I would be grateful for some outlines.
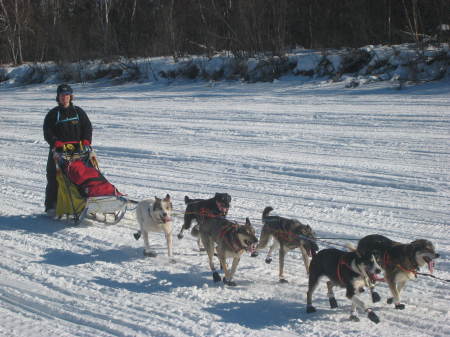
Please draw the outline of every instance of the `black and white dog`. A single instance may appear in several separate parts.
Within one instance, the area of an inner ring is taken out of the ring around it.
[[[350,320],[355,321],[359,321],[357,314],[357,308],[367,313],[369,319],[375,323],[379,323],[379,318],[371,308],[367,307],[363,301],[359,298],[359,293],[363,291],[365,286],[369,286],[371,275],[381,273],[381,267],[377,264],[376,259],[372,254],[361,256],[356,252],[347,252],[336,249],[325,249],[318,252],[312,259],[309,268],[309,280],[307,296],[307,312],[310,313],[317,311],[312,304],[312,295],[318,284],[319,280],[322,276],[326,276],[329,280],[327,283],[329,301],[331,308],[337,308],[337,302],[333,290],[334,285],[346,288],[346,296],[352,303],[352,310]]]

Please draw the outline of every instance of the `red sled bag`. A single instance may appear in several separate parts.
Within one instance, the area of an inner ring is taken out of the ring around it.
[[[71,182],[77,185],[83,195],[87,197],[106,196],[116,196],[121,195],[112,184],[107,181],[106,179],[98,170],[86,163],[82,160],[76,160],[69,163],[66,169],[67,176]]]

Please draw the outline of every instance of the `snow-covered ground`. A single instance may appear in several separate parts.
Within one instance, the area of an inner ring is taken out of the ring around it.
[[[450,279],[450,169],[450,84],[449,80],[396,90],[387,82],[380,82],[353,89],[346,89],[343,83],[312,82],[303,84],[292,78],[274,83],[255,84],[190,82],[166,86],[158,83],[130,84],[114,87],[97,84],[74,85],[75,102],[87,111],[94,126],[93,142],[103,172],[111,182],[135,200],[171,194],[175,210],[175,233],[180,229],[185,197],[206,198],[217,192],[228,192],[233,198],[229,217],[241,223],[248,216],[259,233],[261,228],[261,213],[265,206],[272,206],[279,215],[296,218],[312,226],[318,237],[331,239],[318,241],[321,248],[336,247],[369,234],[379,233],[404,243],[421,237],[431,240],[441,255],[437,262],[435,276]],[[317,314],[305,313],[307,278],[299,252],[289,252],[286,269],[289,284],[278,284],[278,261],[267,266],[262,253],[257,259],[244,255],[234,278],[239,285],[235,288],[213,283],[205,254],[198,251],[194,240],[188,233],[182,241],[174,237],[175,263],[169,263],[162,234],[155,234],[151,241],[160,255],[156,258],[143,258],[141,241],[135,241],[132,235],[137,227],[134,212],[130,210],[119,224],[111,226],[88,222],[76,227],[42,217],[48,147],[42,137],[42,124],[46,112],[54,106],[56,84],[0,89],[0,336],[177,336],[450,336],[450,295],[448,283],[423,276],[407,284],[403,294],[406,310],[397,310],[384,302],[389,293],[385,284],[378,287],[384,301],[372,305],[382,321],[376,326],[362,314],[360,323],[349,322],[350,304],[343,289],[337,291],[338,309],[329,309],[324,281],[314,295]],[[365,301],[370,303],[368,294],[362,294]]]

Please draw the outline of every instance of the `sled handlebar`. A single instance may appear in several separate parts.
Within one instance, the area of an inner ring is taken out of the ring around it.
[[[92,147],[89,145],[84,145],[82,141],[67,141],[65,142],[60,142],[62,145],[62,147],[59,147],[52,149],[56,152],[62,152],[64,153],[69,152],[73,153],[77,152],[81,153],[90,152],[92,151]],[[60,150],[58,149],[62,149],[62,151]]]

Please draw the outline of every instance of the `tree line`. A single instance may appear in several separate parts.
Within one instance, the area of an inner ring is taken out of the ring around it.
[[[450,1],[445,0],[208,0],[0,0],[0,64],[51,61],[62,62],[101,58],[107,60],[116,56],[135,57],[173,56],[175,60],[186,55],[199,54],[210,56],[219,51],[227,51],[238,57],[248,57],[263,53],[281,56],[291,49],[300,47],[316,49],[344,47],[358,47],[370,44],[394,44],[408,42],[420,43],[435,34],[438,26],[446,26],[450,11]]]

